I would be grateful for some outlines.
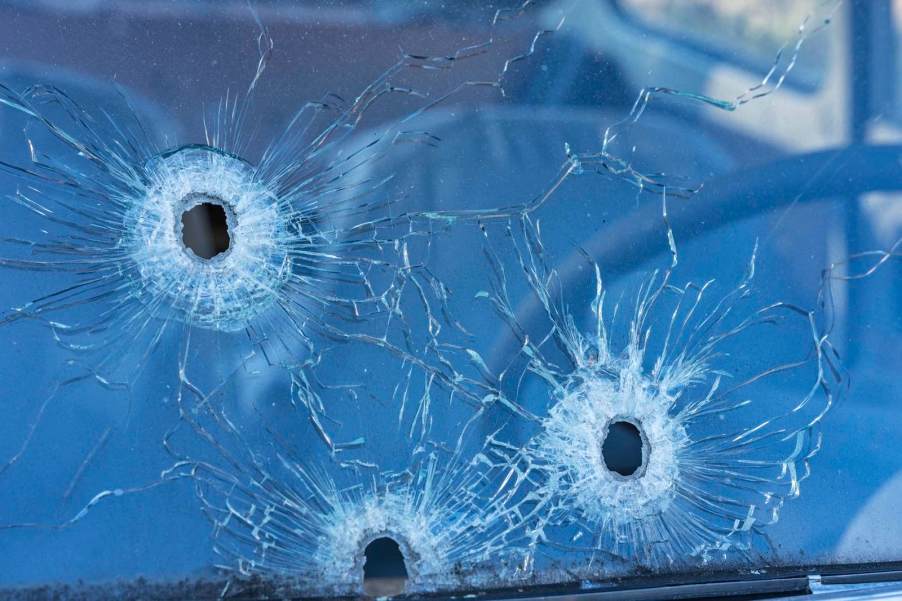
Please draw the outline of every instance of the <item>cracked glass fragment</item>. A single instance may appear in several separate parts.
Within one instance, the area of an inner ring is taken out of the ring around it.
[[[359,485],[343,489],[327,478],[316,479],[299,466],[287,463],[279,479],[269,479],[265,473],[213,472],[199,466],[192,475],[199,481],[204,508],[216,523],[216,549],[242,577],[255,575],[284,581],[311,594],[359,594],[364,592],[364,563],[369,545],[386,538],[400,549],[406,576],[403,592],[423,592],[475,586],[478,582],[493,583],[495,562],[507,553],[502,536],[507,527],[502,509],[496,507],[476,493],[480,478],[479,464],[462,464],[449,468],[433,451],[404,473],[377,473],[363,478]]]
[[[499,395],[511,395],[510,402],[538,415],[536,427],[523,446],[498,437],[502,455],[509,454],[510,481],[528,488],[523,499],[542,507],[533,528],[537,554],[542,554],[546,540],[578,557],[596,557],[605,566],[629,561],[652,568],[728,556],[729,550],[750,551],[756,543],[767,548],[764,527],[778,521],[784,501],[800,496],[800,483],[810,475],[809,463],[822,446],[822,421],[832,406],[841,376],[826,338],[820,332],[816,312],[781,302],[754,300],[755,251],[739,284],[724,290],[717,281],[679,282],[678,253],[670,229],[672,264],[635,281],[613,303],[603,282],[603,268],[586,257],[585,276],[594,273],[595,293],[588,307],[578,313],[563,295],[561,278],[546,262],[537,227],[525,219],[517,243],[517,268],[507,271],[499,261],[494,270],[499,276],[487,299],[509,326],[523,357],[498,376]],[[545,318],[542,330],[521,325],[506,293],[509,287],[507,272],[524,274]],[[761,356],[755,351],[776,343],[780,346]],[[584,326],[575,315],[592,315]]]
[[[498,469],[483,441],[470,433],[481,426],[480,413],[452,400],[454,388],[440,383],[426,371],[388,362],[374,380],[363,370],[345,369],[341,381],[326,381],[326,374],[336,372],[321,365],[311,379],[320,383],[317,393],[334,416],[336,406],[351,404],[355,410],[342,416],[342,424],[332,423],[331,431],[355,438],[337,438],[321,445],[322,426],[312,420],[304,422],[296,411],[267,408],[265,400],[236,399],[229,391],[237,382],[194,405],[179,428],[167,434],[166,444],[176,462],[164,478],[193,483],[199,503],[212,526],[212,538],[220,569],[233,575],[235,590],[244,590],[257,577],[284,591],[302,590],[311,595],[357,595],[377,586],[395,587],[395,592],[414,593],[502,585],[519,572],[522,580],[531,576],[517,567],[523,559],[526,517],[518,506],[504,503],[503,470]],[[367,576],[367,566],[378,572],[386,563],[370,546],[389,548],[396,545],[405,577],[373,583]],[[355,356],[366,356],[368,365],[379,365],[388,351],[373,346],[355,350]],[[324,352],[323,363],[342,361],[342,352]],[[371,410],[382,403],[398,410],[398,414]],[[307,395],[306,385],[297,381],[292,393]],[[249,413],[256,415],[255,425],[240,417]]]
[[[21,220],[35,226],[31,237],[7,237],[2,266],[27,272],[55,274],[50,290],[7,311],[4,324],[25,318],[45,323],[64,347],[93,357],[85,366],[105,385],[131,384],[157,346],[176,345],[183,364],[192,360],[191,335],[208,337],[205,332],[244,333],[250,345],[228,338],[221,343],[235,359],[217,362],[227,371],[251,353],[262,352],[273,362],[288,362],[313,348],[315,335],[342,337],[350,323],[390,323],[393,304],[407,274],[417,268],[416,242],[451,222],[468,217],[512,214],[512,209],[481,211],[423,211],[404,203],[412,191],[387,191],[393,173],[358,178],[357,173],[403,144],[434,145],[439,140],[417,126],[418,115],[454,99],[462,90],[484,87],[500,93],[510,65],[531,55],[532,45],[523,54],[507,57],[488,80],[445,83],[441,77],[469,59],[482,58],[507,20],[514,20],[525,7],[498,10],[483,42],[435,56],[406,53],[349,101],[328,94],[320,101],[303,103],[271,140],[259,142],[253,138],[255,104],[275,43],[258,17],[258,65],[244,95],[227,94],[203,119],[203,142],[176,146],[148,129],[126,105],[124,116],[82,105],[55,87],[0,88],[0,106],[25,119],[23,144],[28,150],[28,163],[2,162],[0,168],[17,183],[11,199],[25,213]],[[188,226],[197,206],[206,207],[207,229],[212,232],[214,211],[222,216],[220,250],[195,248],[197,224]],[[392,97],[412,98],[413,108],[394,121],[362,131],[369,111]],[[416,89],[403,78],[414,70],[438,80],[422,82],[435,88]]]
[[[0,80],[0,210],[0,379],[8,398],[0,435],[0,551],[15,560],[0,566],[0,595],[39,597],[47,592],[125,598],[267,598],[342,596],[545,594],[565,590],[768,577],[774,570],[874,568],[900,558],[892,526],[899,488],[893,377],[898,370],[899,141],[892,55],[894,5],[797,1],[777,15],[770,3],[695,1],[679,8],[652,0],[381,5],[333,0],[313,3],[177,2],[165,6],[119,0],[105,6],[0,6],[9,57]]]
[[[304,236],[292,236],[288,226],[291,208],[279,205],[278,196],[255,177],[253,169],[241,160],[211,148],[188,147],[180,149],[152,161],[147,174],[151,182],[141,200],[124,218],[126,231],[131,239],[127,244],[140,279],[137,288],[148,297],[147,305],[167,305],[187,323],[213,329],[240,330],[276,302],[292,271],[292,248],[304,248]],[[221,242],[203,240],[204,233],[191,233],[195,230],[212,229],[216,210],[221,216],[225,237]],[[198,211],[205,208],[210,214],[198,215]]]

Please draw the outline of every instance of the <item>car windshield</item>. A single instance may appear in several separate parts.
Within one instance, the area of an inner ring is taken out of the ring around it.
[[[899,374],[902,363],[902,60],[900,0],[550,0],[480,1],[10,0],[0,5],[3,58],[0,73],[0,392],[0,598],[234,598],[518,594],[781,579],[777,590],[808,590],[813,575],[881,572],[902,561],[902,460]]]

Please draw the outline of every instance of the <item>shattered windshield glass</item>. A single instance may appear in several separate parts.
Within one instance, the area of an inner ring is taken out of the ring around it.
[[[0,382],[5,410],[0,435],[0,598],[259,598],[580,590],[809,575],[848,569],[871,572],[902,562],[902,463],[897,444],[902,301],[902,124],[898,119],[898,1],[799,2],[611,0],[481,2],[45,1],[0,4],[4,56],[0,73]]]

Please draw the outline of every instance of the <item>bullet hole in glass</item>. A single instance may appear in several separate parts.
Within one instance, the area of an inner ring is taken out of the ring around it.
[[[396,595],[403,592],[408,576],[404,557],[398,542],[389,537],[380,537],[369,543],[364,552],[365,561],[363,570],[364,574],[364,591],[368,596],[377,597]]]
[[[182,225],[182,238],[184,245],[200,258],[208,260],[228,250],[231,242],[228,225],[227,213],[224,206],[214,201],[196,204],[182,213],[181,219]]]
[[[602,445],[602,456],[605,464],[608,469],[623,476],[633,476],[643,466],[644,458],[643,447],[645,443],[644,438],[636,425],[627,421],[613,421],[608,426]]]

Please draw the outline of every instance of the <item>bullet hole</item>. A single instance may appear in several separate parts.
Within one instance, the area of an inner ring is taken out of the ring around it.
[[[364,591],[366,595],[374,597],[392,596],[403,593],[408,577],[404,556],[398,543],[390,537],[380,537],[369,543],[364,552],[365,561],[363,569],[364,575]]]
[[[186,248],[191,250],[196,256],[208,260],[228,250],[231,242],[229,231],[227,214],[224,206],[211,198],[211,202],[202,202],[194,205],[189,209],[183,212],[181,217],[182,229],[182,240]]]
[[[602,443],[602,455],[606,468],[624,477],[638,477],[642,475],[640,468],[644,468],[645,458],[647,453],[645,437],[637,425],[630,421],[610,421]]]

